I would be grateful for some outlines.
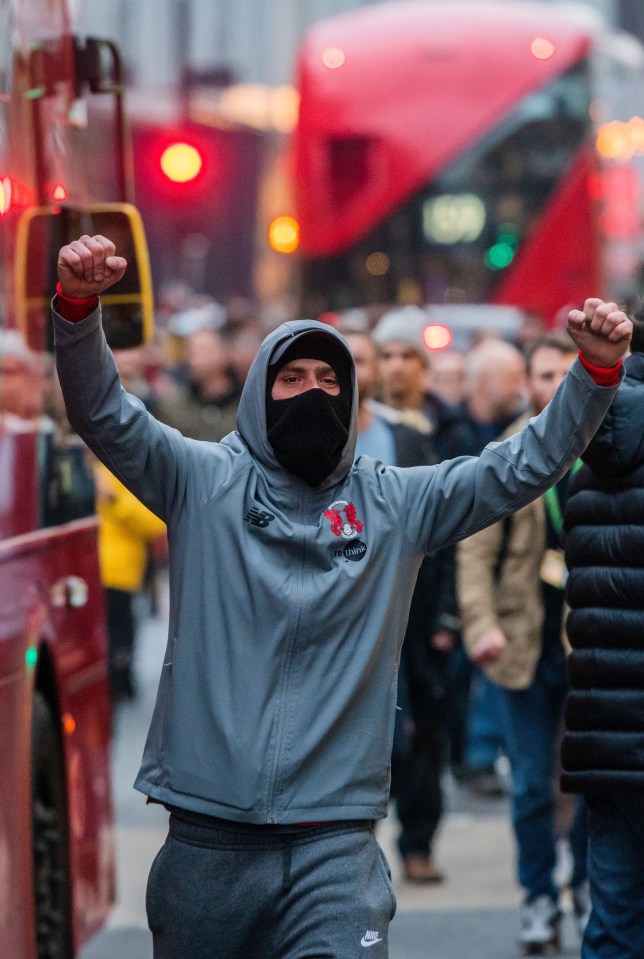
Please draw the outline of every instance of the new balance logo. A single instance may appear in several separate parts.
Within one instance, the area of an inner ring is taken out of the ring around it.
[[[384,940],[379,936],[379,932],[375,930],[367,930],[362,938],[360,942],[361,946],[366,948],[374,945]]]
[[[275,519],[275,515],[269,512],[260,510],[256,507],[252,507],[245,515],[244,520],[254,527],[265,528]]]

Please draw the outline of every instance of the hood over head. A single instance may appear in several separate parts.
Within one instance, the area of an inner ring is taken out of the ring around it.
[[[317,358],[328,342],[328,356],[341,355],[345,360],[350,382],[343,384],[342,370],[337,370],[342,390],[347,385],[351,391],[351,412],[348,437],[337,466],[316,489],[323,490],[332,486],[345,476],[353,464],[357,431],[357,389],[352,355],[344,338],[332,327],[314,320],[300,320],[283,324],[265,338],[250,368],[242,393],[237,414],[237,426],[239,433],[262,468],[270,474],[273,482],[288,482],[306,485],[305,481],[284,468],[279,462],[267,435],[266,400],[268,384],[273,382],[277,371],[289,357],[293,350],[303,357],[306,350],[307,334],[311,334],[312,356]],[[284,357],[288,349],[289,356]]]

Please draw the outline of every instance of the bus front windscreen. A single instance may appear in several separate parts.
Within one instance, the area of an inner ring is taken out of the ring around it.
[[[486,131],[405,204],[351,248],[328,257],[307,259],[303,264],[304,315],[377,303],[413,301],[429,303],[494,303],[495,292],[530,245],[554,198],[563,188],[589,135],[589,85],[587,64],[582,62],[544,87],[526,97],[494,128]]]

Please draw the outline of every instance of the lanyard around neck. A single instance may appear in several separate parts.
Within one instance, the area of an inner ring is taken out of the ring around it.
[[[563,515],[556,485],[547,490],[544,494],[544,501],[547,513],[551,523],[558,537],[561,537],[563,530]],[[582,465],[582,461],[578,458],[571,468],[568,475],[570,480]]]

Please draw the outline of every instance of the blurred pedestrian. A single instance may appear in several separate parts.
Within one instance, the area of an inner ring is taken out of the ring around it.
[[[463,401],[464,393],[465,363],[465,354],[452,348],[441,350],[435,350],[432,354],[427,386],[448,406],[456,406]]]
[[[96,493],[93,472],[93,457],[82,440],[70,425],[66,414],[62,392],[52,357],[46,357],[44,368],[44,412],[49,427],[41,433],[41,460],[44,483],[42,503],[42,525],[48,527],[95,515]]]
[[[437,438],[441,443],[445,457],[450,458],[460,455],[476,455],[487,443],[496,439],[526,408],[526,369],[524,356],[514,345],[497,338],[488,338],[467,355],[465,364],[463,386],[464,397],[462,402],[441,426],[441,431]]]
[[[106,237],[83,237],[60,249],[54,315],[57,362],[70,420],[89,444],[169,527],[171,611],[167,650],[137,788],[171,810],[169,837],[151,866],[146,905],[157,959],[263,959],[326,955],[340,959],[368,948],[382,959],[388,954],[388,927],[397,903],[372,827],[387,812],[398,659],[418,569],[425,554],[470,534],[535,498],[566,472],[598,427],[620,382],[620,359],[630,340],[631,322],[612,304],[591,300],[570,316],[571,331],[583,352],[551,405],[516,437],[485,450],[480,457],[404,469],[354,455],[357,407],[353,362],[345,340],[332,328],[308,319],[283,325],[265,339],[247,377],[238,413],[239,430],[218,443],[191,441],[160,423],[122,389],[101,328],[99,294],[122,278],[127,265]]]
[[[516,347],[498,338],[486,338],[466,356],[463,385],[464,399],[443,419],[436,436],[437,447],[441,458],[451,458],[462,455],[477,455],[490,441],[494,440],[525,410],[525,358]],[[498,759],[506,752],[496,688],[478,666],[471,662],[459,640],[450,660],[450,757],[452,770],[457,780],[467,785],[477,796],[496,797],[506,794],[506,785],[497,768]]]
[[[23,421],[37,421],[42,411],[41,396],[41,386],[43,372],[40,357],[31,350],[18,330],[0,328],[0,387],[2,391],[2,412]]]
[[[232,368],[230,351],[219,330],[208,328],[199,328],[188,334],[185,340],[187,382],[177,386],[175,392],[161,399],[154,414],[162,422],[177,429],[185,436],[198,440],[218,441],[234,430],[241,386]]]
[[[458,627],[453,570],[445,565],[453,558],[453,550],[442,550],[424,559],[419,571],[402,648],[398,678],[398,706],[393,742],[391,790],[401,828],[398,843],[405,878],[412,883],[439,883],[445,875],[436,865],[433,854],[434,839],[443,813],[442,775],[446,749],[446,713],[445,688],[447,656]],[[400,467],[420,466],[437,462],[431,438],[402,422],[400,412],[369,404],[377,383],[376,350],[368,333],[349,330],[344,332],[355,363],[358,394],[356,456],[367,455],[383,463]]]
[[[407,417],[407,421],[431,433],[436,432],[445,414],[445,403],[426,386],[431,380],[431,362],[430,353],[423,339],[423,331],[430,318],[422,308],[412,305],[394,308],[384,314],[373,330],[373,341],[377,347],[380,384],[380,398],[386,405],[406,413],[417,413],[425,419],[428,426],[424,427],[419,417]]]
[[[105,590],[108,625],[109,659],[109,675],[113,703],[136,696],[136,685],[134,671],[134,655],[136,635],[136,623],[133,601],[142,586],[148,558],[148,550],[151,542],[165,535],[165,524],[149,510],[102,464],[97,462],[95,468],[97,514],[99,518],[99,557],[102,583]]]
[[[496,524],[459,543],[457,550],[458,588],[464,641],[470,655],[496,685],[504,739],[510,763],[512,820],[517,848],[518,879],[524,894],[519,941],[524,952],[536,955],[549,954],[560,946],[559,892],[552,877],[556,862],[557,837],[555,827],[556,763],[567,684],[563,636],[565,569],[562,546],[563,512],[569,473],[544,496]],[[548,404],[576,357],[573,341],[549,335],[534,342],[527,354],[527,380],[530,409],[502,434],[501,441],[516,433]],[[574,906],[581,933],[588,917],[588,903],[586,862],[587,838],[585,805],[580,801],[569,835],[574,864],[570,881]]]
[[[565,513],[565,554],[569,572],[566,597],[571,608],[566,628],[572,648],[568,668],[572,689],[565,705],[565,732],[562,749],[562,788],[585,796],[589,811],[589,874],[592,909],[582,946],[582,959],[642,959],[644,949],[644,320],[634,323],[632,354],[625,362],[626,375],[618,397],[583,457],[584,464],[572,481]]]
[[[234,326],[225,328],[223,332],[224,340],[229,350],[229,364],[236,382],[243,386],[251,365],[264,337],[265,333],[258,319],[250,318],[242,323],[238,323]]]
[[[490,440],[495,440],[525,407],[525,361],[521,353],[509,343],[496,337],[486,339],[466,356],[463,374],[463,400],[456,406],[448,407],[438,426],[435,442],[441,457],[451,459],[457,456],[477,456]],[[506,790],[505,783],[497,769],[497,761],[505,750],[494,686],[480,669],[468,659],[460,636],[450,657],[449,685],[450,729],[450,765],[455,778],[469,787],[477,795],[489,797],[502,796]]]

